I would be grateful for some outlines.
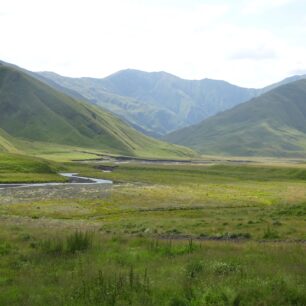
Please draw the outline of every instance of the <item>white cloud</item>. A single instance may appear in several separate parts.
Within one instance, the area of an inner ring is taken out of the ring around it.
[[[302,69],[296,69],[289,72],[290,75],[306,75],[306,68]]]
[[[274,59],[278,56],[275,50],[267,48],[264,46],[259,46],[259,47],[252,49],[242,49],[238,50],[231,55],[230,55],[229,59],[240,60],[261,60]]]
[[[257,14],[272,10],[289,4],[295,1],[296,0],[246,0],[243,9],[242,7],[242,12],[246,14]]]

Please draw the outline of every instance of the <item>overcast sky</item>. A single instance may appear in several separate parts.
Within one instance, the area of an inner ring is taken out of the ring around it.
[[[103,77],[122,69],[131,68],[149,71],[166,71],[184,78],[195,79],[207,78],[222,79],[238,85],[250,87],[261,87],[277,81],[290,75],[306,73],[306,0],[301,0],[0,0],[0,59],[36,71],[46,70],[69,76],[82,76]]]

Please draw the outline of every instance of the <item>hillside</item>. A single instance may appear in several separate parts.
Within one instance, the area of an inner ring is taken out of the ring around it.
[[[165,139],[174,143],[185,145],[195,149],[202,153],[207,154],[247,155],[268,156],[306,156],[306,80],[301,80],[284,85],[264,94],[257,98],[203,121],[197,125],[177,131],[166,136]]]
[[[41,72],[38,75],[72,91],[78,93],[93,103],[101,106],[113,112],[132,123],[135,127],[148,133],[154,135],[163,135],[167,133],[186,126],[197,123],[206,118],[248,100],[257,95],[258,90],[238,87],[230,84],[224,81],[220,81],[207,79],[199,80],[185,80],[164,72],[155,72],[151,73],[131,69],[120,71],[104,79],[84,78],[72,78],[64,77],[54,73],[48,72]]]
[[[18,146],[22,141],[46,143],[97,149],[109,153],[136,156],[153,156],[164,157],[187,156],[193,153],[189,149],[173,146],[160,141],[154,140],[141,134],[111,114],[99,108],[85,102],[81,102],[55,90],[20,70],[0,63],[0,149],[10,151],[10,147]]]
[[[294,75],[280,81],[280,82],[275,83],[265,87],[259,90],[259,95],[265,93],[283,85],[285,85],[299,80],[306,79],[306,75]]]
[[[9,135],[1,129],[0,130],[0,152],[18,152],[18,151],[11,140]]]

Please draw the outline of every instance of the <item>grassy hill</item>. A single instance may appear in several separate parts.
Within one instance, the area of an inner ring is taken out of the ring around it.
[[[178,147],[144,136],[118,118],[98,107],[77,100],[55,90],[18,69],[1,64],[0,66],[0,150],[11,151],[16,146],[20,145],[21,141],[30,142],[48,143],[94,149],[109,153],[133,156],[170,157],[176,157],[189,156],[193,154],[189,149]]]
[[[65,181],[65,178],[57,174],[60,168],[59,164],[54,163],[43,159],[28,156],[20,154],[15,154],[3,152],[0,152],[0,183],[18,183],[25,182],[23,183],[54,182],[61,182]]]
[[[15,147],[10,139],[10,136],[5,132],[1,129],[0,130],[0,152],[13,152],[17,153],[18,151],[19,150]]]
[[[188,146],[195,149],[204,154],[220,154],[252,156],[297,156],[306,157],[306,80],[300,80],[295,82],[279,87],[257,98],[208,119],[197,125],[177,131],[166,136],[166,140],[176,143]]]
[[[80,94],[88,100],[113,112],[132,123],[136,127],[150,134],[157,135],[163,135],[179,128],[200,122],[203,119],[241,103],[257,95],[257,90],[238,87],[223,81],[211,80],[207,79],[201,80],[185,80],[165,72],[155,72],[151,73],[135,70],[128,69],[116,73],[104,79],[86,78],[74,78],[64,77],[54,73],[48,72],[39,73],[38,76],[43,77],[51,82],[49,85],[53,86],[55,83]]]

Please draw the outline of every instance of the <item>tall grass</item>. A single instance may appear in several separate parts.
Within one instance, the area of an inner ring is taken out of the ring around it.
[[[150,286],[150,282],[146,269],[143,274],[135,272],[133,267],[131,266],[129,271],[119,272],[121,273],[108,274],[101,271],[98,272],[97,276],[90,280],[82,282],[81,286],[75,289],[72,296],[73,305],[99,305],[103,306],[124,305],[153,305],[152,296]]]
[[[92,235],[94,235],[90,232],[85,232],[77,231],[66,238],[66,246],[67,252],[71,253],[75,253],[78,251],[83,251],[89,249],[92,245]]]
[[[50,239],[42,240],[39,245],[41,250],[45,253],[52,255],[75,254],[76,252],[83,251],[90,249],[92,246],[93,237],[93,233],[88,231],[84,232],[80,231],[76,231],[65,238],[59,237],[52,238]]]

